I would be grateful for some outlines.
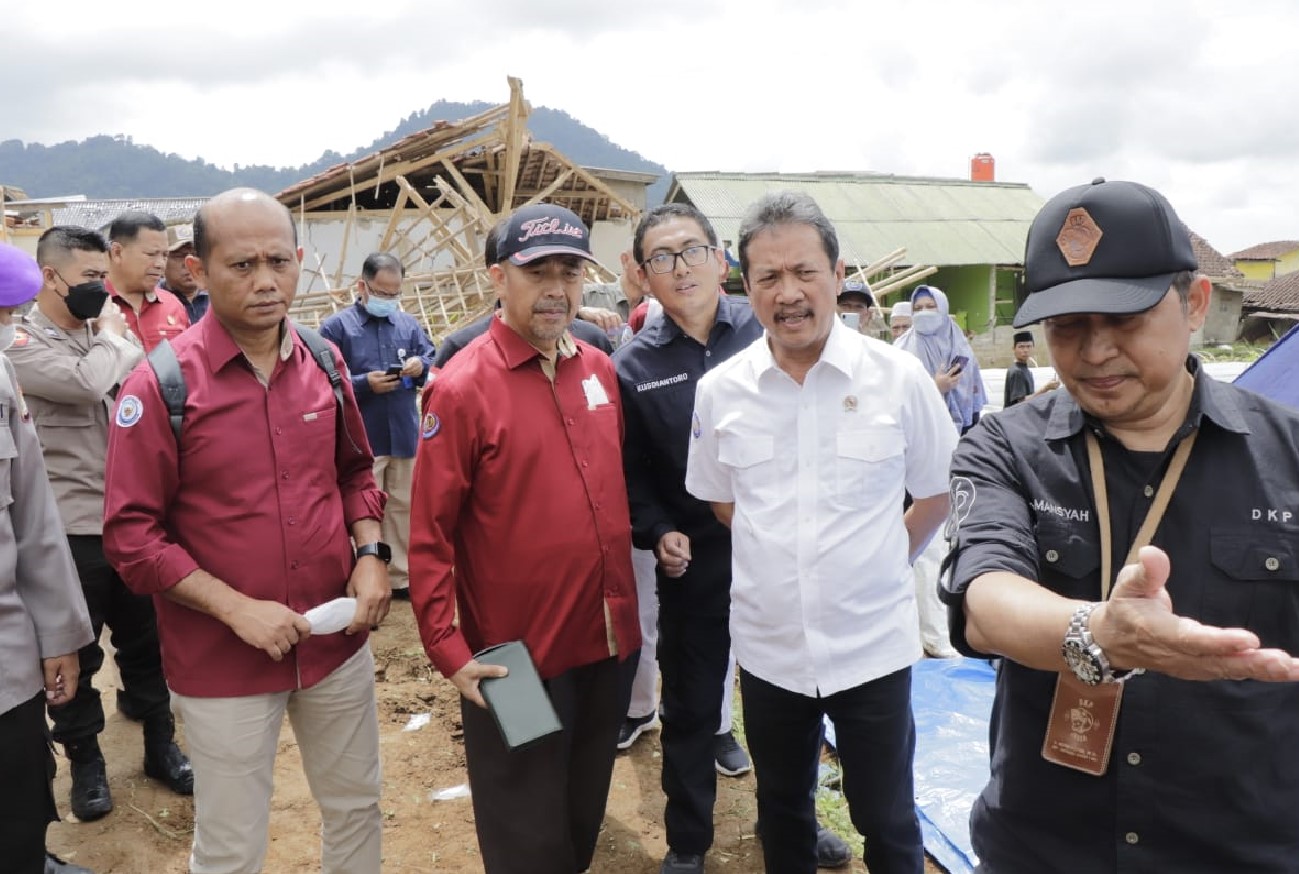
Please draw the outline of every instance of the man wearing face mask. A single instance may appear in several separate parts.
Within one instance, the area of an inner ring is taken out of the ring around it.
[[[417,391],[425,384],[436,350],[417,320],[398,308],[405,266],[391,254],[376,251],[365,258],[355,289],[357,300],[355,305],[324,320],[319,332],[338,346],[350,372],[353,389],[365,423],[368,440],[375,458],[374,473],[377,486],[389,494],[382,524],[382,539],[392,550],[389,577],[394,598],[407,599],[409,582],[407,557],[410,521],[410,494],[418,427]]]
[[[80,681],[76,697],[69,703],[49,706],[54,739],[63,745],[71,764],[73,813],[82,821],[97,819],[112,811],[113,803],[97,738],[105,726],[100,694],[91,681],[105,659],[98,640],[104,624],[109,626],[123,688],[117,701],[123,714],[144,722],[145,773],[182,795],[192,794],[192,771],[174,741],[175,727],[162,669],[154,608],[149,598],[132,594],[104,558],[102,539],[104,472],[110,410],[117,387],[143,355],[143,350],[130,338],[122,311],[108,297],[104,282],[108,272],[107,246],[99,234],[84,227],[58,226],[43,233],[36,252],[43,282],[34,306],[19,327],[8,353],[23,386],[90,615],[95,639],[79,650]]]

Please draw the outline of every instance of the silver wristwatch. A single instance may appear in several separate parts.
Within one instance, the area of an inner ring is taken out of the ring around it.
[[[1104,683],[1122,682],[1143,672],[1141,668],[1116,672],[1101,648],[1095,643],[1090,630],[1090,619],[1094,610],[1101,605],[1098,601],[1080,606],[1072,615],[1061,649],[1065,662],[1079,680],[1086,685],[1095,686]]]

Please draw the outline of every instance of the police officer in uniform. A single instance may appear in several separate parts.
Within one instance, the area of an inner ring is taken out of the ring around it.
[[[1015,317],[1016,328],[1040,322],[1063,388],[1016,404],[965,437],[953,458],[949,536],[954,542],[942,593],[949,605],[953,640],[965,654],[1002,657],[991,725],[991,778],[971,812],[972,842],[986,874],[1174,872],[1293,872],[1299,870],[1299,755],[1299,622],[1299,412],[1208,377],[1188,348],[1210,305],[1211,285],[1199,272],[1188,232],[1165,198],[1141,184],[1100,180],[1057,194],[1038,213],[1028,235],[1025,265],[1027,299]]]
[[[161,662],[154,609],[150,598],[131,593],[104,557],[102,539],[104,476],[110,409],[117,387],[143,355],[142,347],[129,336],[124,315],[108,300],[104,282],[108,268],[106,245],[97,232],[84,228],[59,225],[44,232],[36,250],[43,281],[34,306],[18,328],[10,357],[24,387],[96,635],[80,652],[80,689],[73,702],[50,707],[55,739],[63,745],[72,766],[72,812],[82,821],[98,819],[114,808],[98,738],[105,724],[99,692],[91,683],[105,659],[97,635],[108,624],[124,689],[118,698],[121,712],[144,723],[144,772],[179,794],[192,795],[193,775],[188,761],[174,742],[175,726]]]
[[[92,640],[92,631],[37,440],[8,358],[0,357],[0,644],[0,824],[0,857],[4,870],[18,874],[91,874],[87,869],[62,862],[44,850],[47,823],[59,820],[51,786],[56,764],[45,720],[45,706],[65,704],[78,692],[78,648]],[[8,348],[14,337],[13,309],[29,300],[40,287],[40,271],[30,256],[11,246],[0,243],[0,349]]]

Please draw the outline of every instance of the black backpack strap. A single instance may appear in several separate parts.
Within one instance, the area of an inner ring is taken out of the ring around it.
[[[185,406],[188,393],[185,379],[174,351],[166,339],[162,339],[158,345],[148,354],[148,361],[156,376],[162,397],[167,407],[171,427],[176,439],[180,439]]]
[[[356,443],[348,430],[344,416],[344,401],[343,378],[337,367],[332,344],[316,330],[294,321],[294,328],[310,352],[314,360],[327,377],[336,401],[337,419],[339,425],[355,452],[359,454],[363,451]]]

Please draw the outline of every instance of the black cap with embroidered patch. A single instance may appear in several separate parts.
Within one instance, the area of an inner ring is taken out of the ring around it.
[[[508,260],[518,267],[535,260],[554,255],[570,255],[598,263],[591,251],[589,231],[580,218],[570,210],[556,205],[543,203],[522,207],[512,214],[496,241],[496,262]]]
[[[1062,315],[1085,313],[1125,315],[1142,312],[1160,303],[1178,272],[1198,269],[1188,230],[1162,194],[1137,182],[1097,180],[1065,191],[1050,199],[1035,217],[1028,234],[1025,257],[1025,282],[1027,297],[1014,318],[1014,327],[1022,327]]]

